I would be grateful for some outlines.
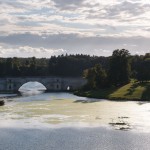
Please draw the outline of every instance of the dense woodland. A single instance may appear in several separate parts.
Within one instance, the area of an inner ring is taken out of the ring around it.
[[[139,55],[131,56],[128,50],[123,49],[121,50],[115,50],[112,55],[113,56],[107,57],[103,57],[84,55],[67,55],[53,56],[49,59],[43,58],[37,58],[33,57],[29,58],[16,58],[18,57],[10,58],[0,58],[0,77],[6,77],[11,76],[15,77],[20,76],[52,76],[71,77],[75,77],[84,76],[88,81],[87,87],[96,88],[101,88],[106,87],[112,85],[118,86],[123,85],[129,82],[131,78],[133,78],[143,82],[144,81],[150,81],[150,53],[143,55]]]
[[[0,77],[15,76],[13,77],[22,76],[65,76],[65,77],[69,76],[73,77],[82,76],[83,72],[83,70],[93,67],[95,64],[99,64],[99,63],[105,68],[107,68],[109,58],[105,57],[101,57],[85,55],[69,55],[65,54],[67,55],[53,56],[49,59],[43,58],[34,58],[36,57],[28,58],[16,58],[18,57],[10,58],[0,58]]]

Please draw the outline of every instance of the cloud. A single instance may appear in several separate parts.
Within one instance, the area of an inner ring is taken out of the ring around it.
[[[2,44],[2,46],[0,46],[0,57],[16,57],[14,56],[21,57],[33,57],[31,56],[40,57],[44,57],[48,58],[52,56],[53,55],[57,55],[55,56],[59,55],[67,53],[66,52],[66,50],[60,49],[47,49],[43,47],[37,48],[32,47],[28,46],[10,46]]]
[[[24,32],[40,32],[44,30],[49,30],[50,32],[54,31],[63,33],[69,31],[67,32],[74,33],[87,34],[87,31],[89,36],[97,34],[95,31],[98,31],[98,34],[103,34],[104,29],[106,31],[105,34],[114,34],[114,30],[109,29],[114,29],[122,28],[121,32],[125,32],[127,27],[129,31],[134,27],[138,28],[142,26],[143,27],[150,25],[149,21],[150,17],[150,4],[147,4],[142,1],[119,1],[115,0],[111,2],[94,0],[42,0],[44,1],[36,0],[31,1],[29,0],[24,1],[22,0],[14,0],[13,2],[7,1],[2,0],[1,4],[1,8],[2,13],[0,15],[0,20],[1,24],[0,33],[8,32],[7,33],[26,31]],[[118,30],[115,30],[115,34],[118,34]],[[102,27],[100,31],[100,26]],[[108,25],[110,28],[108,29]]]
[[[62,0],[53,0],[54,4],[55,2],[55,7],[57,7],[61,9],[62,10],[67,10],[65,9],[73,10],[78,8],[83,4],[84,0],[64,0],[66,1]]]
[[[86,54],[104,56],[109,56],[111,55],[113,50],[118,49],[125,48],[129,50],[133,54],[137,51],[141,52],[142,55],[144,52],[148,52],[150,46],[149,42],[150,38],[137,36],[131,37],[127,37],[99,36],[95,36],[91,37],[85,36],[81,36],[77,34],[60,34],[62,33],[56,34],[42,34],[42,35],[26,33],[27,34],[15,34],[4,36],[0,36],[0,40],[2,44],[9,45],[9,47],[14,47],[16,46],[27,54],[25,55],[30,57],[31,51],[33,55],[36,54],[46,57],[53,54],[55,55],[63,53],[74,54],[78,53],[79,54]],[[14,50],[14,55],[16,54]]]
[[[0,43],[10,46],[11,45],[14,47],[29,47],[38,49],[41,53],[45,53],[38,47],[42,47],[45,49],[67,49],[67,53],[83,53],[92,54],[91,50],[95,51],[96,55],[111,55],[112,50],[116,48],[122,48],[123,44],[127,42],[126,48],[131,49],[134,54],[137,50],[142,53],[142,50],[147,51],[150,45],[148,41],[150,38],[149,28],[150,24],[150,2],[143,0],[115,0],[111,1],[101,0],[41,0],[0,0]],[[140,41],[143,44],[139,44]]]

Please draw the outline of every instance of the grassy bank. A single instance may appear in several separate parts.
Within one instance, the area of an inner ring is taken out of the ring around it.
[[[150,100],[150,82],[146,82],[142,83],[138,82],[133,82],[132,80],[132,82],[124,86],[117,88],[101,89],[97,90],[85,91],[79,91],[75,92],[76,95],[81,96],[93,98],[107,99],[118,100]]]

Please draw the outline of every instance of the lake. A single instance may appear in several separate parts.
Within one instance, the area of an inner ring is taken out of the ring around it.
[[[76,96],[71,93],[44,93],[40,92],[37,96],[37,91],[32,91],[27,94],[23,93],[23,96],[6,98],[5,100],[6,104],[2,107],[0,107],[0,150],[18,150],[22,149],[24,150],[28,149],[45,150],[51,149],[58,150],[67,150],[84,149],[88,150],[109,149],[147,149],[150,145],[150,103],[146,102],[132,101],[112,101],[95,99],[80,97]]]

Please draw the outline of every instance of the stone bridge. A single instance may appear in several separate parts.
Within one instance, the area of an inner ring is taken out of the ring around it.
[[[34,82],[34,81],[38,82],[42,84],[46,87],[47,91],[67,91],[67,88],[70,87],[70,90],[74,90],[78,89],[84,85],[85,85],[87,81],[85,79],[78,77],[80,78],[72,77],[9,77],[5,78],[0,78],[0,92],[18,92],[19,88],[24,84],[28,82]]]

